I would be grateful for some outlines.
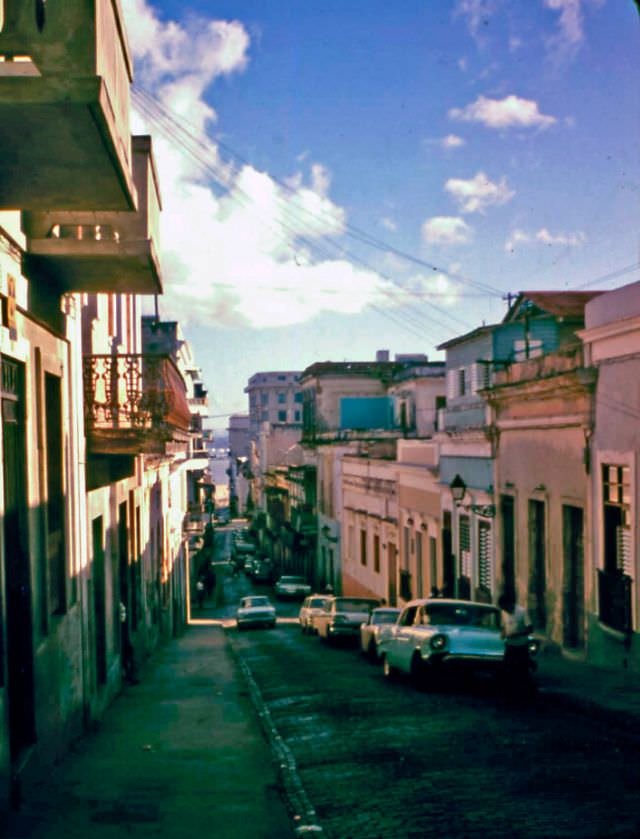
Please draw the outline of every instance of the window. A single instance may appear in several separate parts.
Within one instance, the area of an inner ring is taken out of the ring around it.
[[[261,422],[268,422],[269,420],[269,412],[263,410],[261,413],[260,418]]]
[[[260,397],[260,401],[263,406],[268,404],[269,400],[269,396],[268,392],[261,392]]]
[[[367,564],[367,534],[366,530],[362,529],[360,531],[360,557],[361,565],[366,566]]]
[[[353,525],[349,525],[348,530],[348,556],[351,561],[355,561],[355,528]]]
[[[286,375],[284,374],[279,374],[276,378],[280,381],[286,381]]]
[[[50,611],[55,614],[63,614],[66,610],[65,526],[63,447],[62,393],[60,377],[46,373],[45,378],[46,451],[47,497],[46,513],[47,529],[47,548],[49,571],[49,597]]]
[[[296,422],[300,422],[301,420],[301,412],[298,410],[297,409],[294,413],[294,421]]]
[[[531,358],[540,357],[543,353],[543,342],[539,339],[530,339],[526,340],[518,340],[514,341],[514,348],[513,352],[515,361],[523,361]]]
[[[373,560],[374,572],[379,573],[380,571],[380,539],[379,534],[375,533],[373,537]]]
[[[295,393],[294,397],[294,401],[297,403],[302,403],[303,401],[303,395],[301,391]]]
[[[419,607],[415,606],[411,606],[403,611],[398,621],[399,625],[404,626],[411,626],[414,624],[416,613]]]
[[[460,367],[457,372],[458,376],[458,396],[464,396],[467,392],[468,385],[467,382],[467,369],[464,367]]]
[[[287,420],[287,414],[286,410],[282,410],[278,411],[278,421],[281,422],[286,422]]]
[[[630,535],[630,470],[628,466],[614,465],[602,465],[602,480],[604,512],[604,571],[622,573],[632,576],[631,544]]]
[[[279,392],[278,395],[278,403],[281,404],[286,404],[286,393],[284,392]]]

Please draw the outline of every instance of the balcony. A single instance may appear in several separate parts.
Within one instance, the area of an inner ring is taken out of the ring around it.
[[[0,39],[0,209],[131,210],[137,205],[132,175],[129,116],[132,67],[119,0],[65,0],[61,2],[3,0],[4,18]]]
[[[162,291],[159,262],[156,249],[159,238],[159,215],[161,206],[150,136],[133,137],[133,169],[139,209],[134,212],[68,212],[57,210],[49,212],[23,212],[23,228],[28,240],[23,269],[26,276],[52,283],[63,292],[72,291],[116,293],[155,294]]]
[[[184,382],[176,366],[168,356],[154,355],[126,354],[120,355],[91,355],[84,358],[85,423],[90,453],[98,454],[125,454],[132,455],[144,453],[166,454],[178,444],[188,445],[189,438],[190,415]]]

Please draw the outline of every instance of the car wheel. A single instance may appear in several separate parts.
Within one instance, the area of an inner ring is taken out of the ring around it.
[[[427,668],[420,654],[417,651],[413,656],[411,664],[411,669],[410,673],[412,682],[415,687],[420,690],[424,690],[427,685]]]
[[[378,659],[377,647],[375,642],[372,638],[368,646],[367,653],[369,660],[375,663]]]
[[[397,669],[392,665],[388,661],[387,655],[383,655],[382,664],[383,662],[383,674],[387,679],[392,680],[396,678],[398,673]]]

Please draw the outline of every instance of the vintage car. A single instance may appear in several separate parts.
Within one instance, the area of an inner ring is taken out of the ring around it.
[[[391,628],[395,623],[400,613],[400,608],[392,607],[380,607],[372,610],[367,621],[363,622],[360,627],[360,640],[362,653],[366,655],[373,661],[377,661],[379,657],[379,644],[384,637],[389,634]]]
[[[306,597],[299,612],[299,623],[303,634],[313,634],[317,631],[315,625],[315,617],[323,612],[325,606],[327,601],[327,595],[315,594]]]
[[[303,577],[287,575],[279,578],[275,583],[274,590],[277,597],[281,599],[290,598],[294,599],[298,598],[302,599],[311,594],[312,592],[311,586],[306,583]]]
[[[377,608],[380,604],[378,600],[369,598],[341,596],[329,596],[324,610],[314,618],[316,629],[321,640],[330,642],[339,638],[358,638],[361,624],[367,620],[372,609]]]
[[[262,626],[272,628],[276,626],[276,610],[267,597],[260,595],[251,595],[242,598],[236,611],[236,625],[239,630],[253,626]]]
[[[399,672],[408,673],[419,687],[426,687],[449,669],[459,668],[472,672],[479,671],[499,674],[502,668],[505,647],[501,632],[501,612],[497,607],[483,603],[449,599],[423,599],[407,602],[396,622],[379,646],[385,676],[391,677]],[[531,638],[532,654],[535,641]]]

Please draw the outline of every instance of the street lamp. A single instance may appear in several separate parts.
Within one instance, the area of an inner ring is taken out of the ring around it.
[[[453,500],[456,506],[460,506],[466,493],[466,484],[463,479],[459,474],[456,474],[451,483],[450,488]]]
[[[451,494],[456,507],[466,511],[470,511],[485,518],[493,518],[496,514],[496,507],[492,504],[463,504],[467,489],[466,483],[460,475],[456,474],[450,485]]]

